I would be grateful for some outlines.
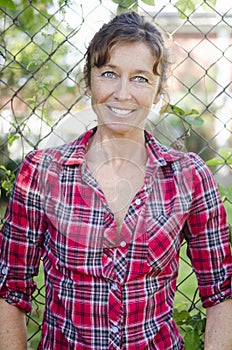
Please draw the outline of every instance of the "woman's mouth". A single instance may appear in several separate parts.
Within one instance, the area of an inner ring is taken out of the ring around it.
[[[109,107],[110,110],[114,113],[121,116],[126,116],[130,114],[135,110],[131,109],[124,109],[112,107]]]

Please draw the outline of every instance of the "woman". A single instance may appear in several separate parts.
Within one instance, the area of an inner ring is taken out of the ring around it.
[[[135,13],[123,13],[102,27],[92,40],[87,50],[85,73],[87,87],[99,125],[73,142],[58,148],[36,151],[29,154],[23,163],[12,193],[0,238],[1,250],[1,314],[5,321],[1,322],[0,349],[26,349],[26,334],[21,310],[30,311],[30,296],[35,288],[33,277],[38,271],[39,262],[42,255],[45,271],[46,301],[41,340],[39,349],[83,349],[101,350],[108,349],[171,350],[184,349],[183,341],[173,320],[173,300],[176,288],[179,252],[183,239],[187,240],[188,252],[198,279],[199,290],[203,305],[207,308],[207,322],[205,350],[225,350],[232,349],[231,327],[232,323],[231,282],[231,256],[229,244],[229,233],[225,212],[211,174],[201,159],[196,155],[177,152],[161,145],[143,128],[146,118],[153,104],[157,103],[164,90],[167,72],[167,54],[161,34],[154,26]]]

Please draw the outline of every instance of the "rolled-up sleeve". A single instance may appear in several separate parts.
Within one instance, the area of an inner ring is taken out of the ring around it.
[[[25,159],[17,176],[9,201],[0,234],[0,297],[5,299],[9,303],[18,307],[26,312],[31,311],[31,296],[36,288],[36,284],[33,280],[33,277],[38,274],[38,270],[40,261],[43,237],[46,225],[44,220],[43,203],[41,192],[41,182],[39,170],[39,165],[40,161],[39,152],[34,151],[30,153]]]
[[[192,265],[197,277],[200,296],[204,307],[209,307],[217,304],[224,300],[232,297],[232,264],[230,244],[230,236],[226,213],[225,209],[222,202],[213,176],[211,172],[202,160],[197,156],[191,153],[193,168],[193,197],[192,206],[189,215],[186,228],[186,236],[188,244],[188,254],[192,262]]]

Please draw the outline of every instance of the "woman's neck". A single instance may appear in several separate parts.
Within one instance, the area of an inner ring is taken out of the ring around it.
[[[144,130],[141,129],[136,132],[125,135],[117,134],[119,135],[104,133],[99,129],[97,129],[95,134],[91,138],[89,141],[87,156],[87,161],[93,163],[111,162],[115,166],[128,161],[137,163],[139,165],[145,165],[147,156],[146,153]]]

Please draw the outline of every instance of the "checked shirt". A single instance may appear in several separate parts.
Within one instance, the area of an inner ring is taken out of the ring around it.
[[[231,256],[229,242],[229,231],[223,206],[212,175],[202,160],[196,154],[176,152],[158,144],[150,133],[145,132],[147,155],[145,182],[132,201],[124,220],[119,237],[116,232],[116,222],[102,191],[86,164],[87,144],[95,129],[87,132],[71,143],[52,149],[33,151],[25,158],[16,180],[0,235],[0,296],[28,313],[31,309],[30,297],[36,287],[32,277],[37,274],[41,256],[43,260],[45,275],[46,303],[39,349],[117,350],[184,350],[183,341],[173,320],[173,302],[178,271],[180,246],[185,238],[187,242],[187,251],[197,277],[200,295],[204,307],[209,307],[231,297]]]

